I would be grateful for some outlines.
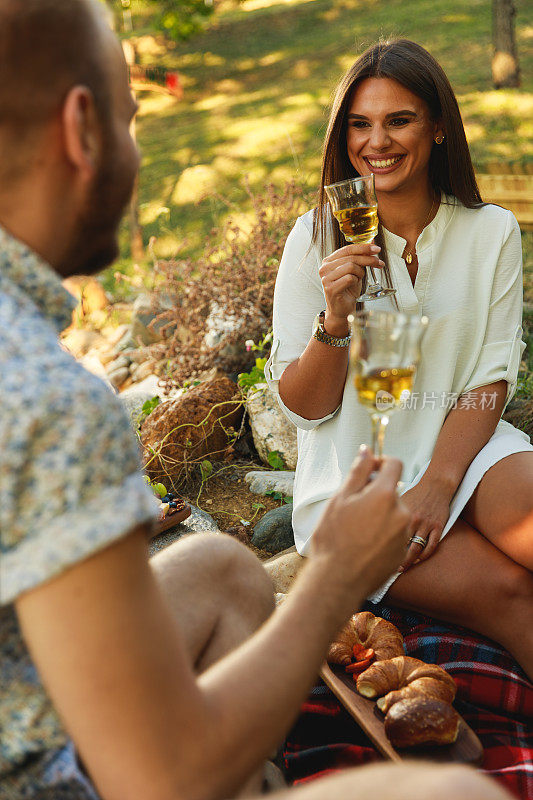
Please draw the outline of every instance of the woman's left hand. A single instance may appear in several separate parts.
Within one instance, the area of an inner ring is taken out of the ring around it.
[[[439,544],[441,535],[449,516],[450,503],[454,493],[450,488],[436,481],[422,478],[420,482],[401,496],[402,500],[412,513],[411,528],[411,537],[417,536],[426,541],[425,547],[413,542],[409,545],[407,553],[400,570],[404,572],[416,562],[428,559],[435,551]]]

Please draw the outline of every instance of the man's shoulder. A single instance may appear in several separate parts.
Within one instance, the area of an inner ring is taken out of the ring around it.
[[[105,415],[124,415],[120,402],[100,379],[88,372],[59,344],[56,331],[42,316],[33,313],[8,295],[0,295],[0,372],[2,376],[0,383],[0,396],[4,420],[11,414],[19,418],[24,411],[29,412],[34,420],[49,415],[52,410],[56,413],[75,414],[79,420],[84,416]]]

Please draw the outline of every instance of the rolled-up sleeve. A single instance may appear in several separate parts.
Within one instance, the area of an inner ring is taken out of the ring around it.
[[[506,405],[514,395],[522,355],[526,346],[522,339],[522,329],[521,325],[523,300],[522,255],[520,230],[514,216],[509,212],[508,220],[500,255],[494,276],[483,344],[475,367],[463,391],[465,393],[500,380],[504,380],[508,383]]]
[[[284,404],[279,395],[279,381],[286,367],[298,359],[306,348],[312,334],[314,319],[325,307],[325,299],[318,271],[321,262],[317,247],[311,240],[311,232],[303,220],[299,218],[287,239],[277,277],[274,295],[273,334],[273,343],[270,356],[265,367],[265,378],[270,389],[276,394],[280,407],[289,420],[299,428],[306,430],[311,430],[334,415],[336,411],[320,419],[310,420],[302,417],[292,411]]]

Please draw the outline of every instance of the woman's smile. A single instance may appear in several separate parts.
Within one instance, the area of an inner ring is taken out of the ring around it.
[[[431,119],[429,109],[422,99],[397,82],[389,78],[368,78],[361,81],[355,88],[348,107],[346,140],[349,159],[359,174],[375,173],[377,191],[395,191],[416,184],[424,188],[427,186],[428,168],[434,137],[440,129],[439,122]]]

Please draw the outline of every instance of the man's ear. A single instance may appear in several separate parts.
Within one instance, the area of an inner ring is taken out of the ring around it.
[[[100,128],[96,111],[93,94],[90,89],[84,86],[75,86],[68,92],[63,106],[62,119],[66,158],[79,173],[82,178],[89,180],[94,176],[100,156],[101,143]]]

